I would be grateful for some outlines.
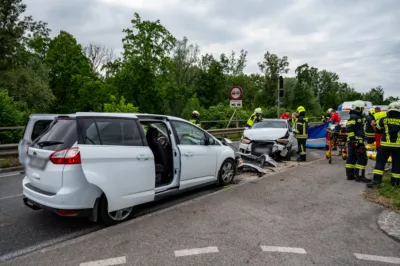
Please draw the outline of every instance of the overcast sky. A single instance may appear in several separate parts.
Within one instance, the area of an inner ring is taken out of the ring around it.
[[[135,11],[145,20],[153,20],[160,19],[162,24],[179,40],[184,36],[199,45],[202,53],[212,53],[216,55],[244,49],[248,51],[248,59],[246,72],[259,73],[257,62],[261,61],[266,50],[281,56],[288,56],[290,63],[290,75],[294,75],[294,69],[300,64],[307,63],[312,66],[338,73],[341,80],[364,92],[375,86],[382,85],[385,91],[385,96],[400,96],[400,0],[279,0],[273,1],[261,0],[46,0],[24,0],[28,7],[26,13],[33,15],[35,19],[47,21],[54,37],[61,30],[65,30],[74,35],[83,46],[91,42],[102,44],[115,49],[117,53],[121,51],[122,29],[129,27]]]

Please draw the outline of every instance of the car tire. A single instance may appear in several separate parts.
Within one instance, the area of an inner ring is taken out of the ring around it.
[[[218,182],[218,183],[220,186],[224,186],[228,185],[232,183],[236,173],[236,168],[233,159],[228,158],[223,162],[219,171]]]
[[[100,199],[99,210],[99,214],[101,219],[106,226],[110,226],[118,224],[126,221],[132,218],[134,212],[134,208],[132,207],[127,208],[113,212],[109,213],[108,210],[108,204],[107,199],[104,194]]]

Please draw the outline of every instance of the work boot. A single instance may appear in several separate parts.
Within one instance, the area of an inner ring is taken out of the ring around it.
[[[366,187],[369,188],[380,187],[381,183],[380,181],[371,181],[373,180],[370,181],[366,183]]]
[[[300,155],[297,160],[299,162],[305,162],[306,160],[306,155]]]
[[[358,182],[368,183],[372,181],[364,176],[361,176],[359,179],[359,181],[355,180]]]
[[[400,187],[400,178],[397,178],[391,177],[391,183],[393,187]]]
[[[347,180],[355,180],[355,179],[354,175],[347,175]]]

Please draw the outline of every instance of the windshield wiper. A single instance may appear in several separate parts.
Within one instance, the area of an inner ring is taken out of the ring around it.
[[[41,147],[50,146],[55,145],[64,144],[64,142],[58,141],[40,141],[42,142],[38,142],[37,145]]]

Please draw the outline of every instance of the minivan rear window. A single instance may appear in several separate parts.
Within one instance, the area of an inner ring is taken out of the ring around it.
[[[33,128],[31,136],[31,140],[33,141],[42,134],[47,127],[53,120],[38,120],[40,121],[36,121],[33,127]]]
[[[63,149],[70,148],[77,142],[77,134],[76,119],[56,119],[38,139],[33,143],[31,147],[40,149],[49,150],[54,150],[54,151]]]

